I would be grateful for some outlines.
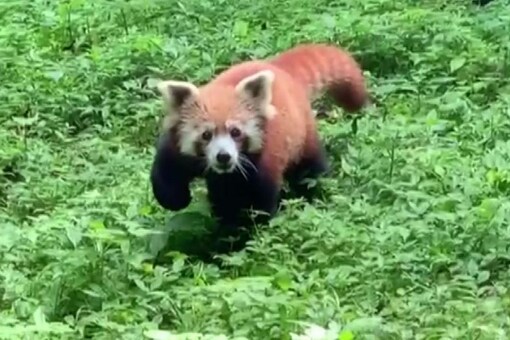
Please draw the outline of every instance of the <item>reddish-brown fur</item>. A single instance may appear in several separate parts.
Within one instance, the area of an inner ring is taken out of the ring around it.
[[[362,71],[355,59],[348,53],[334,46],[323,44],[304,44],[293,48],[269,60],[269,62],[292,75],[297,81],[305,86],[311,99],[313,99],[319,95],[323,88],[326,88],[327,92],[335,101],[340,106],[349,112],[354,112],[359,110],[366,102],[368,98]]]
[[[312,156],[318,152],[318,138],[310,101],[325,89],[339,105],[350,112],[359,110],[367,100],[367,94],[361,69],[351,55],[336,47],[319,44],[299,45],[267,61],[250,61],[236,65],[227,70],[200,89],[200,97],[207,107],[214,106],[222,109],[208,111],[208,119],[218,122],[224,122],[236,115],[234,97],[228,94],[243,78],[264,70],[271,70],[275,75],[272,92],[272,104],[276,110],[276,115],[267,121],[264,142],[260,163],[271,175],[277,184],[281,184],[286,169],[304,157]]]

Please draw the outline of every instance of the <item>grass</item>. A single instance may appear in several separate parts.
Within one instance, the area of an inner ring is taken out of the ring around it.
[[[321,0],[312,1],[191,0],[71,1],[13,0],[0,3],[0,168],[0,339],[135,339],[164,337],[148,330],[216,334],[253,339],[290,339],[290,334],[303,332],[298,320],[324,326],[333,320],[344,330],[341,339],[507,339],[510,335],[510,249],[510,24],[510,8],[501,0],[481,9],[466,1]],[[158,78],[173,78],[202,82],[234,62],[271,55],[302,41],[334,42],[350,49],[366,70],[370,89],[378,103],[354,123],[335,109],[333,117],[320,120],[321,130],[336,172],[326,180],[326,198],[311,205],[291,200],[270,226],[260,231],[246,250],[223,258],[223,267],[191,260],[180,252],[172,252],[163,264],[153,267],[149,263],[166,239],[150,235],[170,222],[185,229],[207,212],[202,185],[198,185],[192,207],[174,216],[162,210],[152,198],[148,177],[162,105],[153,88]]]

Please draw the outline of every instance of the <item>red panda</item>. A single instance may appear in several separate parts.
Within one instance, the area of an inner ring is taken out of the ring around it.
[[[272,58],[245,62],[235,65],[218,75],[207,84],[200,86],[188,82],[172,80],[162,81],[156,86],[166,105],[167,114],[163,123],[163,130],[151,170],[151,180],[154,196],[162,207],[175,211],[185,208],[191,201],[189,185],[194,178],[202,176],[206,179],[207,193],[213,213],[222,226],[236,227],[241,224],[241,210],[250,209],[265,212],[270,219],[277,210],[281,186],[286,179],[291,189],[306,191],[300,182],[303,177],[318,177],[329,169],[323,147],[317,132],[311,103],[324,89],[339,106],[350,112],[359,111],[368,100],[368,96],[361,68],[350,54],[335,46],[323,44],[303,44],[290,49]]]

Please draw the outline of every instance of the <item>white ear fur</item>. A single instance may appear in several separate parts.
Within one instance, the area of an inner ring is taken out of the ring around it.
[[[235,88],[235,91],[245,99],[250,101],[258,106],[262,106],[264,111],[271,104],[272,96],[272,86],[275,78],[275,74],[270,70],[264,70],[256,73],[245,78],[238,83]]]
[[[172,112],[176,112],[181,107],[184,102],[193,97],[198,97],[199,91],[197,87],[193,84],[189,82],[169,80],[165,81],[162,81],[157,84],[157,88],[169,108]]]

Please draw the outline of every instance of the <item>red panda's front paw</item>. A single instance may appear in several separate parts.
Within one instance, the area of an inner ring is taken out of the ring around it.
[[[190,203],[192,198],[190,190],[188,185],[184,183],[170,183],[159,183],[159,185],[153,182],[153,193],[156,200],[163,208],[169,210],[174,211],[178,211],[183,209],[187,207]]]

